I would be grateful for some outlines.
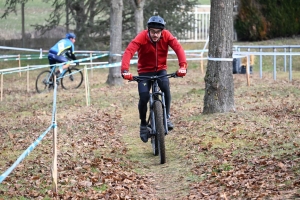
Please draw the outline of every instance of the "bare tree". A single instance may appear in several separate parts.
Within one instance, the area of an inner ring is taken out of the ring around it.
[[[132,6],[133,4],[134,14],[136,29],[136,34],[137,34],[143,30],[144,30],[144,26],[143,22],[144,18],[144,14],[143,9],[144,11],[145,0],[131,0]]]
[[[211,0],[211,16],[210,20],[209,43],[209,50],[208,54],[209,58],[205,78],[205,86],[204,107],[203,112],[204,114],[213,113],[226,112],[234,110],[234,90],[232,70],[232,50],[233,28],[233,0]]]
[[[25,38],[26,40],[25,31],[25,4],[29,1],[27,0],[7,0],[5,3],[5,7],[4,14],[3,12],[1,16],[2,20],[4,18],[6,19],[8,17],[9,13],[13,13],[17,14],[17,5],[20,4],[21,4],[21,14],[22,32],[22,47],[25,47]]]
[[[121,60],[122,42],[122,18],[123,0],[112,0],[111,3],[110,24],[110,52],[109,63],[113,63],[122,61]],[[121,85],[123,82],[122,77],[121,79],[120,67],[114,67],[109,69],[109,73],[107,81],[107,84],[112,85]]]

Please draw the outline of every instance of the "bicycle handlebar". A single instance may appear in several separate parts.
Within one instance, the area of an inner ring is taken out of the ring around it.
[[[133,80],[129,81],[129,82],[133,81],[140,82],[146,79],[149,80],[155,80],[159,79],[163,77],[175,78],[179,77],[175,74],[177,73],[175,71],[174,73],[162,75],[146,76],[133,76]]]

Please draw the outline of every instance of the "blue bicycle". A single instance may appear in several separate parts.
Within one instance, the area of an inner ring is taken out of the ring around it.
[[[71,66],[66,69],[59,77],[56,77],[57,84],[61,83],[62,88],[67,89],[75,89],[81,86],[81,85],[83,81],[83,75],[81,71],[77,68]],[[53,85],[55,73],[55,67],[52,67],[51,70],[47,70],[43,71],[37,76],[36,83],[36,90],[39,94],[43,92],[48,91],[54,88],[54,83]]]

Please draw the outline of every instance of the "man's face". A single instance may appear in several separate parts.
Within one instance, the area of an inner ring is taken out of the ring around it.
[[[71,42],[74,44],[76,40],[74,39],[76,38],[70,38]]]
[[[150,35],[150,36],[154,42],[157,42],[161,36],[162,30],[161,29],[157,29],[151,28],[149,29]]]

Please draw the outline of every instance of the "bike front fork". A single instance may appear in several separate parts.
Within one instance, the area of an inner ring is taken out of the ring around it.
[[[150,94],[150,106],[151,104],[150,110],[151,126],[151,128],[152,134],[156,134],[156,131],[155,118],[152,106],[155,100],[153,98],[153,96],[154,95]],[[161,94],[162,99],[161,101],[163,112],[163,122],[165,130],[165,134],[167,135],[168,134],[167,119],[167,115],[166,111],[165,100],[164,93]],[[156,101],[160,101],[158,100],[156,100]]]

